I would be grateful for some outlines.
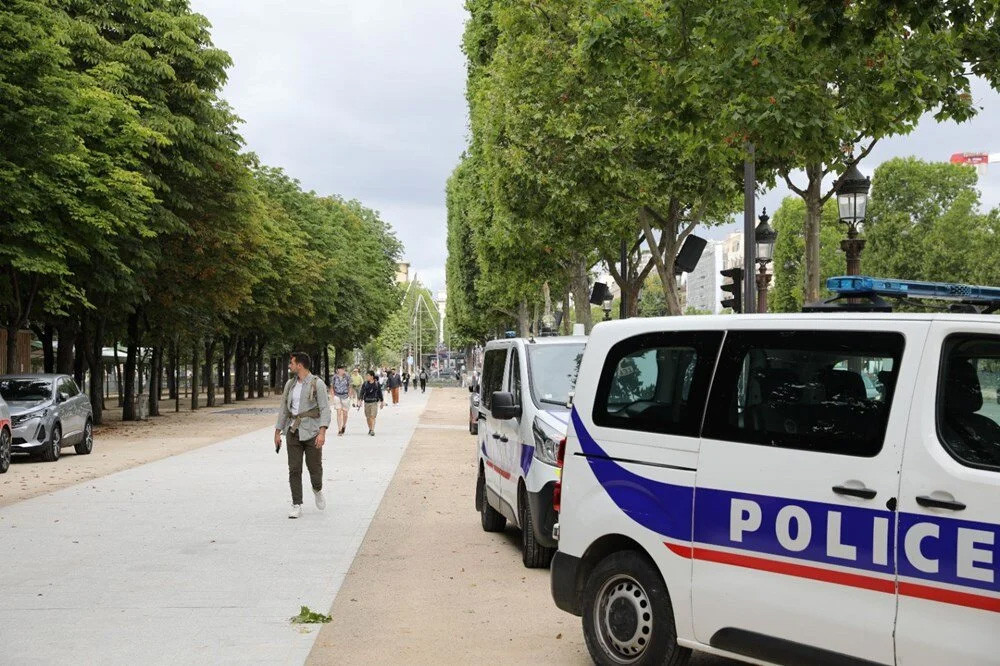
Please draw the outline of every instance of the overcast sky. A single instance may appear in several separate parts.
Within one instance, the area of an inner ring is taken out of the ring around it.
[[[211,19],[215,44],[229,52],[234,61],[224,96],[246,122],[242,130],[248,146],[267,164],[282,167],[308,189],[357,199],[381,212],[404,243],[406,257],[425,284],[436,290],[444,287],[446,220],[444,184],[464,148],[467,132],[464,90],[465,70],[460,41],[466,15],[460,0],[192,0],[193,8]],[[884,141],[860,167],[867,175],[883,159],[912,154],[929,160],[946,160],[953,152],[974,151],[1000,152],[1000,94],[978,85],[974,98],[984,109],[977,119],[963,125],[939,124],[928,118],[913,134]],[[986,205],[1000,205],[1000,168],[998,164],[980,183]],[[767,193],[759,202],[773,211],[787,190]],[[727,229],[714,229],[706,235],[719,238]]]

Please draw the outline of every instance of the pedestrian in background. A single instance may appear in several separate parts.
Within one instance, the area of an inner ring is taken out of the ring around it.
[[[387,383],[392,399],[392,405],[399,405],[399,394],[402,383],[400,376],[396,373],[395,369],[389,369],[388,374]]]
[[[285,385],[274,437],[276,452],[280,451],[282,434],[286,435],[289,477],[292,505],[288,517],[294,519],[301,517],[303,456],[308,468],[317,509],[324,510],[326,505],[323,491],[322,450],[331,417],[327,389],[323,381],[310,372],[311,360],[305,352],[294,352],[291,356],[288,368],[292,376]]]
[[[350,378],[346,373],[346,369],[342,366],[338,366],[331,384],[332,404],[337,416],[338,432],[338,436],[342,436],[346,432],[346,427],[350,405],[350,393],[351,389]]]
[[[402,374],[402,381],[404,394],[408,392],[408,388],[410,381],[410,373],[405,369]]]
[[[354,367],[351,377],[351,397],[355,407],[360,406],[360,390],[363,383],[364,379],[358,367]]]
[[[425,368],[422,367],[419,376],[419,380],[421,392],[424,393],[426,390],[426,384],[428,379],[428,375]]]
[[[365,414],[369,429],[369,435],[374,437],[374,430],[376,418],[380,408],[384,407],[384,400],[381,388],[374,371],[370,370],[366,381],[362,385],[360,397],[364,405]]]

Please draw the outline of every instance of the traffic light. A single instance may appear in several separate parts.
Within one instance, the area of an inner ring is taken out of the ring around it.
[[[744,270],[743,268],[736,267],[720,271],[723,278],[730,278],[730,283],[722,285],[721,289],[725,292],[730,293],[732,296],[721,301],[721,305],[725,308],[730,308],[736,313],[742,313],[743,309],[742,305]]]

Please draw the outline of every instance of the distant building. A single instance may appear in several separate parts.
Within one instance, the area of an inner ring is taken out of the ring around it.
[[[724,258],[726,246],[726,241],[715,241],[709,240],[706,245],[694,271],[686,275],[686,289],[687,307],[693,308],[699,311],[717,314],[722,311],[721,303],[722,295],[721,287],[723,278],[720,273],[724,266]]]
[[[397,264],[395,280],[397,284],[408,284],[410,281],[409,273],[410,269],[410,262],[398,262]]]
[[[743,267],[743,234],[740,232],[732,232],[722,241],[723,247],[723,255],[722,262],[725,269],[737,267]]]

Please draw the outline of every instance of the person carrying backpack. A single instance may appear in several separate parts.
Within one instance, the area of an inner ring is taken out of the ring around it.
[[[374,428],[379,409],[385,406],[382,390],[380,385],[373,370],[369,370],[367,380],[362,384],[360,398],[364,404],[365,415],[369,428],[369,436],[375,436]]]
[[[419,376],[419,381],[422,394],[426,392],[426,386],[428,378],[428,374],[424,368],[421,368]]]

